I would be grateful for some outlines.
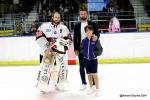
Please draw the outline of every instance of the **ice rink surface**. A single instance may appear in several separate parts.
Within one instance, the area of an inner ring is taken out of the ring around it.
[[[0,67],[0,100],[150,100],[150,64],[101,64],[103,65],[99,65],[99,71],[100,87],[100,91],[101,93],[99,97],[95,97],[94,95],[87,95],[87,90],[83,91],[80,91],[79,88],[81,86],[81,82],[79,74],[79,69],[78,65],[74,66],[69,66],[69,73],[68,77],[69,85],[69,90],[64,92],[55,90],[55,89],[52,82],[50,84],[48,93],[44,94],[43,95],[38,92],[35,87],[37,80],[36,81],[37,78],[39,67],[26,66],[16,67]]]

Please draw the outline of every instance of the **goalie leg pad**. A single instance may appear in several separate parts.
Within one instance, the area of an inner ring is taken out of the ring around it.
[[[46,91],[49,83],[51,70],[52,70],[52,66],[54,65],[54,61],[55,61],[53,56],[49,59],[46,58],[48,57],[44,57],[42,62],[40,66],[41,66],[41,71],[40,69],[38,77],[37,88],[41,91]]]
[[[66,82],[68,84],[67,80],[68,70],[67,66],[66,65],[65,58],[64,54],[62,57],[62,53],[61,55],[57,55],[56,57],[56,61],[59,63],[57,63],[60,68],[58,76],[58,82],[57,86],[60,88],[58,89],[65,90],[66,86]]]
[[[55,85],[56,85],[58,81],[58,77],[60,68],[60,66],[56,65],[54,66],[53,67],[51,73],[51,79],[54,81]],[[56,63],[57,65],[57,62]]]

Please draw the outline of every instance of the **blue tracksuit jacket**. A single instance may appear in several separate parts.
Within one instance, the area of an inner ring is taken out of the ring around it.
[[[103,50],[102,46],[101,45],[99,40],[95,41],[92,41],[92,37],[90,41],[88,38],[86,38],[82,40],[81,49],[81,53],[83,54],[84,58],[89,60],[96,59],[98,55],[99,56],[100,56]]]

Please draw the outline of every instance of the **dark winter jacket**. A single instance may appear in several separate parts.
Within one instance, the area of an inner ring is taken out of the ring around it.
[[[81,41],[82,43],[81,36],[81,22],[79,22],[79,23],[75,25],[74,32],[74,40],[73,38],[74,42],[74,50],[76,50],[80,52],[81,48],[80,49],[81,45]],[[88,25],[92,25],[94,29],[94,33],[92,34],[95,34],[99,39],[100,35],[98,31],[97,27],[95,23],[91,21],[88,21]]]
[[[102,54],[103,50],[102,46],[101,45],[99,40],[95,41],[92,41],[92,39],[90,40],[87,38],[86,38],[82,40],[81,48],[81,52],[83,55],[85,59],[89,59],[90,60],[98,58],[96,57],[99,56]]]

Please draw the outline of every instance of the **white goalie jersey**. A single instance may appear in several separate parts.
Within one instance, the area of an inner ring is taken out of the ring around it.
[[[43,54],[45,50],[47,50],[52,44],[56,42],[56,39],[60,39],[62,40],[58,40],[63,43],[64,42],[66,42],[64,46],[67,44],[67,41],[69,44],[70,38],[68,38],[69,34],[70,33],[68,29],[65,25],[61,24],[61,23],[56,26],[51,23],[53,22],[46,22],[48,23],[43,23],[38,29],[36,33],[36,41],[39,46],[40,46],[41,50],[41,54]]]

